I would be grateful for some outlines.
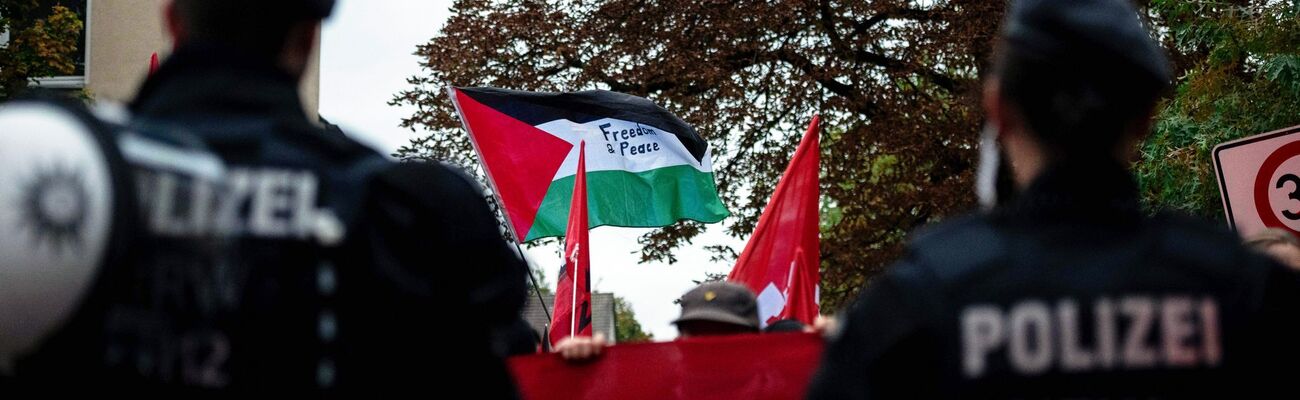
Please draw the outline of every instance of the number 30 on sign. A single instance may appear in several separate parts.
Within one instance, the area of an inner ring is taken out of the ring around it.
[[[1225,143],[1216,147],[1213,152],[1214,164],[1225,211],[1229,225],[1245,238],[1269,228],[1282,228],[1300,236],[1300,126],[1298,126]]]

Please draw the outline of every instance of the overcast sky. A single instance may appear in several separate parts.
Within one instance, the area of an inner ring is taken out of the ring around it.
[[[408,88],[405,78],[421,73],[418,58],[412,55],[416,46],[431,39],[449,16],[450,0],[340,0],[334,17],[325,24],[322,41],[320,114],[360,140],[388,154],[419,134],[398,127],[402,118],[412,114],[412,109],[387,106],[387,102],[398,92]],[[594,229],[590,235],[592,254],[592,284],[595,291],[613,293],[630,301],[641,324],[659,340],[673,339],[677,334],[670,322],[680,311],[673,301],[709,273],[727,273],[731,267],[731,262],[710,262],[704,245],[727,244],[740,251],[744,243],[721,234],[721,225],[716,225],[692,245],[677,252],[679,262],[674,265],[659,263],[637,264],[639,247],[635,239],[649,230],[606,227]],[[532,259],[544,268],[547,282],[553,287],[562,261],[552,246],[528,250]],[[429,254],[431,264],[436,265],[439,255]]]

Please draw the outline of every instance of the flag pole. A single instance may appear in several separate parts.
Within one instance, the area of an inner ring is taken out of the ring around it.
[[[548,324],[551,319],[551,314],[547,307],[541,294],[538,282],[533,273],[531,264],[528,264],[525,258],[525,263],[528,270],[527,273],[534,289],[535,294],[543,310],[548,322],[544,326],[549,330]],[[521,258],[523,258],[523,251],[520,245],[517,241],[512,240],[517,251]],[[506,224],[509,224],[508,219]]]
[[[578,269],[575,261],[574,263],[574,272],[572,282],[573,280],[573,289],[571,292],[571,323],[570,336],[576,336],[576,313],[578,310],[576,299],[578,276],[576,272]],[[583,251],[580,249],[574,249],[578,251]]]
[[[551,318],[551,314],[544,301],[537,281],[532,272],[531,266],[527,262],[520,244],[524,239],[516,230],[504,202],[501,198],[496,184],[487,164],[483,162],[483,156],[476,139],[465,120],[460,106],[455,94],[455,88],[447,85],[446,91],[456,111],[457,116],[470,139],[473,148],[485,173],[489,185],[492,191],[492,195],[496,200],[501,215],[506,222],[506,226],[520,258],[525,260],[528,270],[528,275],[533,285],[535,294],[547,318],[547,322],[544,326],[544,332],[549,331],[549,322]]]

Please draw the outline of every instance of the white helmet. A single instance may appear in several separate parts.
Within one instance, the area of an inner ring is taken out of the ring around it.
[[[47,336],[64,324],[85,297],[108,251],[115,211],[115,187],[110,160],[115,159],[108,151],[91,120],[61,106],[38,102],[15,102],[0,106],[0,374],[8,371],[17,358],[36,349]]]

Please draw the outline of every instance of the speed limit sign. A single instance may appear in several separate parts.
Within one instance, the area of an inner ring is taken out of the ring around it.
[[[1229,225],[1245,238],[1268,228],[1282,228],[1300,236],[1300,126],[1298,126],[1221,144],[1214,149],[1213,156],[1221,194]]]

